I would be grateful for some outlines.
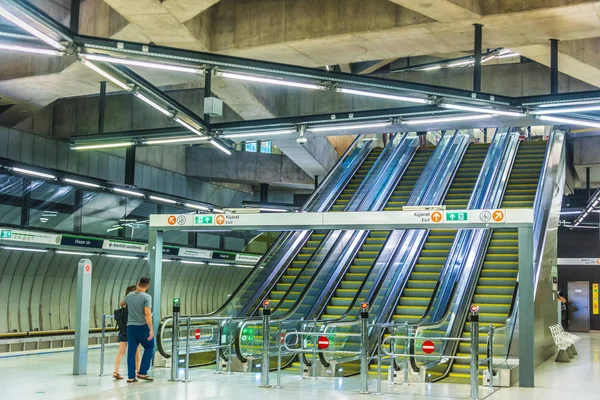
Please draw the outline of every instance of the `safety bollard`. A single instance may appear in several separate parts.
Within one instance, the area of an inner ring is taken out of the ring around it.
[[[361,320],[360,345],[360,394],[368,394],[368,357],[367,353],[368,349],[368,310],[369,304],[364,301],[361,305],[361,311],[360,316]]]
[[[105,354],[105,341],[106,319],[106,315],[104,314],[102,315],[101,326],[101,345],[100,366],[100,371],[99,376],[102,377],[103,375],[104,368]]]
[[[179,363],[179,326],[180,304],[180,298],[173,298],[173,314],[172,331],[171,366],[171,377],[170,381],[174,382],[178,381]]]
[[[470,345],[471,349],[470,370],[470,400],[479,400],[479,327],[479,313],[478,315],[479,307],[474,305],[470,309],[470,327],[471,341]]]
[[[493,365],[493,349],[494,327],[491,323],[489,326],[488,337],[488,366],[489,380],[488,385],[490,390],[493,390],[493,380],[494,376]]]
[[[261,372],[261,383],[260,387],[265,388],[270,387],[269,382],[269,372],[270,362],[269,347],[270,321],[270,317],[271,311],[269,306],[271,301],[265,300],[263,303],[263,346],[262,351]]]
[[[190,345],[191,323],[191,318],[187,317],[187,326],[186,347],[185,362],[184,381],[182,382],[189,382],[189,372],[190,350]]]

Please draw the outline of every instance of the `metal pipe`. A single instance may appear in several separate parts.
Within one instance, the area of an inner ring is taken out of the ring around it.
[[[184,382],[189,382],[189,371],[190,349],[190,341],[191,319],[189,316],[187,319],[187,328],[186,345],[185,366],[185,375]]]
[[[313,335],[312,338],[312,343],[313,347],[312,354],[312,374],[311,379],[316,381],[317,377],[317,357],[316,352],[317,354],[318,337]],[[312,332],[316,333],[317,329],[316,324],[316,320],[314,320],[314,324],[313,327]]]
[[[221,374],[220,367],[220,356],[221,334],[221,325],[220,327],[221,321],[219,320],[217,321],[216,338],[216,345],[217,347],[215,351],[216,365],[216,369],[215,374]],[[221,316],[217,315],[217,319]]]
[[[180,310],[179,306],[174,304],[173,307],[172,335],[171,364],[171,377],[170,381],[176,382],[178,379],[179,349],[178,340],[179,342],[179,318]]]
[[[306,378],[304,376],[304,353],[303,355],[304,349],[304,336],[300,336],[300,354],[298,355],[300,362],[300,378],[302,379]],[[306,327],[304,323],[301,323],[301,331],[305,331]]]
[[[412,331],[410,327],[408,326],[408,322],[405,322],[406,329],[407,331],[406,336],[407,336],[406,340],[404,353],[405,353],[404,361],[403,372],[404,377],[403,386],[408,386],[408,380],[409,376],[408,372],[409,366],[409,357],[410,340]]]
[[[368,345],[368,304],[364,303],[361,306],[361,312],[360,316],[361,320],[361,328],[360,332],[361,336],[360,345],[360,393],[365,394],[369,394],[368,387],[368,357],[367,353]]]
[[[101,335],[101,344],[100,365],[100,371],[99,376],[102,377],[103,375],[104,368],[105,352],[105,338],[106,320],[105,322],[106,315],[104,314],[102,315],[101,328],[102,328]]]
[[[231,315],[228,321],[228,328],[229,336],[228,334],[229,350],[228,363],[227,370],[227,374],[230,375],[232,374],[231,367],[233,352],[233,348],[232,350],[233,344],[233,337],[231,328],[232,328],[233,317]]]
[[[493,367],[493,347],[494,331],[495,327],[491,324],[490,323],[488,334],[488,362],[489,384],[489,389],[493,391],[493,380],[494,376]]]
[[[279,321],[278,324],[277,341],[278,339],[278,350],[277,371],[277,379],[276,388],[281,388],[281,372],[282,362],[281,364],[282,359],[281,354],[283,338],[282,327],[282,321]]]
[[[478,310],[471,309],[471,324],[470,326],[471,342],[470,377],[470,400],[477,400],[479,395],[478,391],[479,379],[479,362],[478,358],[479,354],[479,342],[478,338],[479,328],[479,317]]]
[[[474,61],[473,84],[473,92],[481,92],[481,76],[482,62],[481,64],[482,56],[482,31],[483,25],[479,24],[474,24]]]
[[[381,382],[381,366],[382,368],[381,362],[382,364],[381,355],[381,344],[382,346],[381,339],[381,331],[377,331],[377,336],[378,340],[377,351],[377,395],[379,395],[382,393]]]
[[[551,74],[550,78],[550,84],[551,94],[559,94],[559,84],[558,49],[558,40],[554,39],[550,39],[551,49],[551,63],[550,70]]]
[[[100,84],[99,106],[98,125],[98,134],[100,134],[104,133],[105,106],[106,100],[106,81],[101,81]]]
[[[263,343],[262,347],[261,374],[261,383],[260,387],[266,388],[270,387],[269,382],[269,368],[270,364],[269,345],[270,321],[270,314],[269,301],[265,300],[263,304]]]

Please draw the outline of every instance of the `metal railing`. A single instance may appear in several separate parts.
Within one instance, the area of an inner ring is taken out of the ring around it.
[[[100,359],[100,371],[98,376],[102,377],[104,374],[105,352],[106,341],[105,343],[106,335],[106,319],[114,319],[114,315],[103,314],[101,318],[101,335],[100,352],[101,350]]]

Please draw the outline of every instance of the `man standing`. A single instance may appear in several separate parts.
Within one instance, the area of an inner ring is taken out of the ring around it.
[[[127,330],[128,346],[128,354],[127,358],[128,370],[128,383],[137,382],[137,378],[150,381],[154,379],[147,375],[153,355],[154,343],[154,332],[153,328],[151,304],[152,301],[151,296],[146,293],[150,285],[150,279],[146,277],[141,277],[135,291],[128,294],[123,301],[123,304],[127,306],[128,314]],[[141,344],[144,349],[143,357],[142,358],[140,368],[136,376],[136,366],[135,357],[137,348]]]

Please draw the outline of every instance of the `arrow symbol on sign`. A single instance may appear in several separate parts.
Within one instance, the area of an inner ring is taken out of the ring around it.
[[[454,220],[456,218],[454,214],[450,214],[449,218],[450,220]]]

